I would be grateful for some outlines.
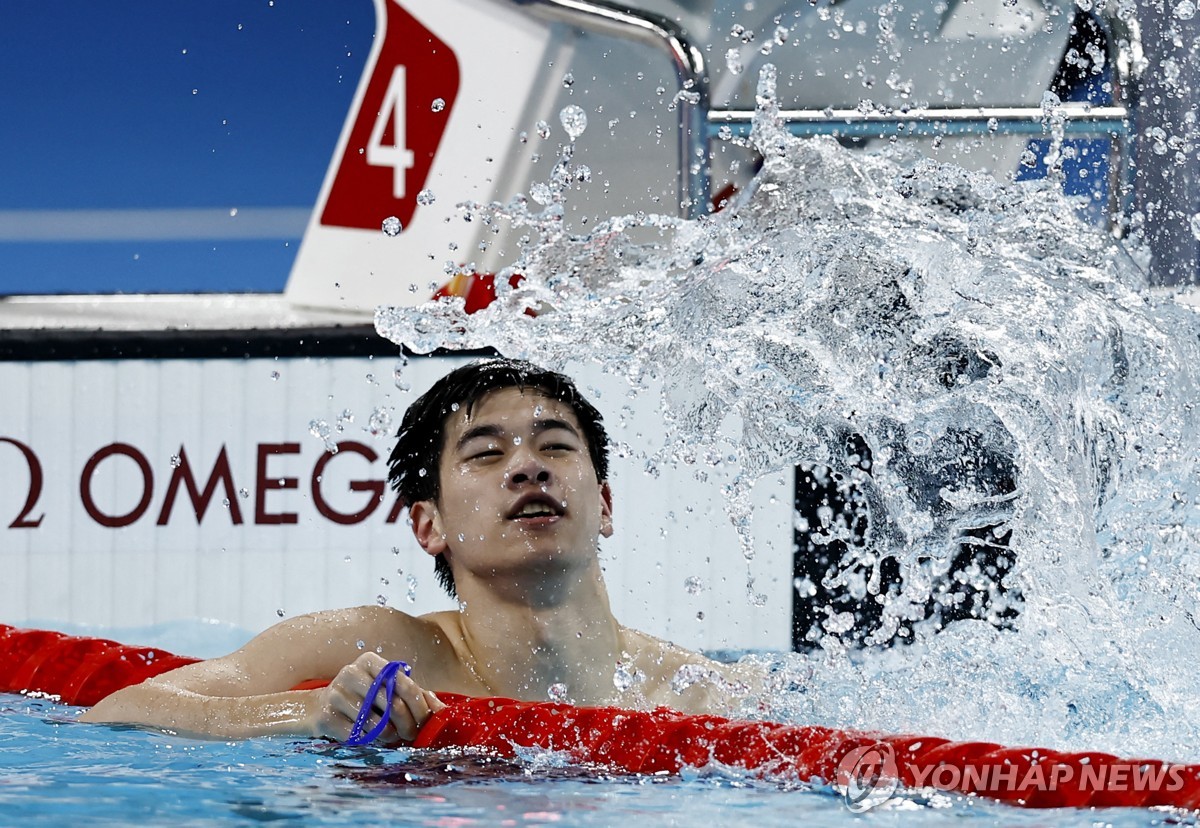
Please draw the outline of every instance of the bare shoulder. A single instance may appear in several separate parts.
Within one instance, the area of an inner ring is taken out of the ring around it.
[[[688,713],[706,713],[729,716],[736,712],[743,698],[758,692],[762,683],[761,672],[747,665],[722,663],[668,641],[626,627],[623,631],[626,642],[638,650],[633,654],[637,668],[644,677],[641,688],[644,699],[652,706],[665,706]]]
[[[293,636],[302,637],[331,633],[341,636],[353,632],[375,637],[407,632],[415,632],[423,627],[422,619],[392,608],[374,605],[320,611],[297,616],[282,621],[262,633],[260,637],[289,638]]]
[[[164,681],[182,689],[213,695],[248,695],[284,691],[307,681],[331,680],[340,669],[368,650],[377,652],[389,659],[402,658],[414,662],[432,651],[428,644],[433,628],[425,621],[398,610],[376,606],[363,606],[315,612],[285,619],[257,635],[238,650],[226,656],[205,661],[165,674]]]

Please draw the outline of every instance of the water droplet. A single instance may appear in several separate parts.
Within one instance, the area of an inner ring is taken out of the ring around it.
[[[180,455],[172,455],[169,460],[170,464],[174,468],[179,468],[182,462]]]
[[[549,124],[543,120],[539,120],[535,126],[535,130],[538,136],[543,139],[549,139],[551,132]]]
[[[409,603],[415,603],[416,599],[416,592],[418,584],[418,580],[413,574],[408,574],[406,577],[406,598]]]
[[[1193,236],[1198,240],[1200,240],[1200,212],[1192,216],[1190,220],[1190,226]]]
[[[381,228],[385,235],[392,237],[399,235],[402,230],[402,225],[399,219],[394,216],[389,216],[383,220]]]
[[[685,579],[684,583],[685,591],[691,595],[698,595],[704,591],[704,585],[701,579],[696,576],[690,576]]]
[[[417,203],[421,205],[426,206],[433,204],[436,200],[436,197],[432,190],[425,188],[419,192],[416,198]]]
[[[624,663],[619,662],[613,676],[613,683],[615,688],[620,692],[625,692],[638,683],[644,680],[644,675],[635,670],[632,671],[626,667]]]
[[[678,669],[670,681],[670,685],[673,692],[680,694],[697,682],[709,679],[710,671],[702,665],[696,664],[685,664]]]
[[[387,600],[386,596],[382,594],[378,594],[376,599],[376,603],[381,606],[387,606]]]
[[[271,371],[270,376],[271,380],[276,381],[281,377],[280,372],[276,371]]]
[[[560,121],[570,140],[575,141],[585,130],[587,126],[587,116],[585,111],[579,106],[573,104],[565,107],[559,112]]]
[[[238,491],[239,496],[244,499],[248,499],[250,496],[250,492],[246,487],[241,487]]]
[[[744,39],[747,33],[747,29],[742,25],[738,23],[732,25],[729,34],[729,38],[740,39]],[[753,38],[753,33],[750,31],[750,37]]]
[[[431,104],[431,110],[434,112],[441,112],[445,107],[446,103],[443,98],[438,97],[434,99]]]
[[[281,618],[285,616],[285,612],[283,608],[280,608],[276,610],[277,617],[281,617]]]
[[[366,645],[364,640],[360,639],[356,641],[356,645],[357,649],[361,650],[365,649]]]
[[[563,78],[562,84],[564,88],[570,89],[574,84],[575,80],[572,73],[566,73]]]
[[[552,700],[558,702],[568,702],[568,686],[564,683],[554,683],[548,687],[548,697]]]
[[[921,456],[927,454],[932,447],[933,441],[929,435],[921,431],[915,431],[908,436],[907,445],[910,452],[914,455]]]
[[[545,206],[551,204],[554,200],[553,190],[544,182],[539,181],[532,184],[530,188],[530,196],[536,203]]]
[[[392,419],[389,411],[383,407],[377,407],[371,414],[368,420],[368,423],[364,430],[375,437],[380,437],[385,436],[389,433]]]
[[[522,444],[522,438],[518,435],[513,437],[513,444],[518,446]]]
[[[731,74],[740,74],[744,71],[744,67],[739,48],[731,47],[726,51],[725,58],[726,67]]]
[[[1181,20],[1190,20],[1196,15],[1196,5],[1190,0],[1181,0],[1175,7],[1173,12],[1175,17]]]
[[[309,424],[309,430],[312,435],[323,441],[326,450],[331,454],[336,454],[338,451],[338,447],[333,435],[333,429],[327,421],[323,420],[312,420]]]
[[[822,623],[822,627],[828,632],[835,634],[841,634],[849,631],[854,627],[855,617],[852,612],[833,613]]]

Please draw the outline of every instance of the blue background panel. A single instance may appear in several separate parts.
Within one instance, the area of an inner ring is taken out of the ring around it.
[[[277,291],[283,287],[303,229],[269,231],[266,239],[171,239],[126,232],[108,241],[77,240],[70,223],[53,214],[35,241],[17,239],[16,219],[37,221],[41,211],[83,211],[265,208],[312,209],[371,44],[375,22],[371,0],[296,0],[137,2],[101,4],[69,0],[60,3],[0,3],[0,103],[0,294],[86,292]]]

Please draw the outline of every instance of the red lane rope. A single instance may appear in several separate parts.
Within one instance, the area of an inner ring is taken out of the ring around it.
[[[821,727],[732,720],[723,717],[687,715],[668,710],[638,711],[438,694],[448,704],[425,724],[413,745],[420,748],[481,747],[509,757],[524,746],[565,752],[575,760],[635,773],[676,773],[685,766],[699,767],[714,762],[775,778],[845,783],[869,782],[874,774],[912,788],[931,787],[982,796],[1029,807],[1150,807],[1200,808],[1200,765],[1169,764],[1156,760],[1127,760],[1103,753],[1068,753],[1038,748],[1011,748],[990,743],[953,742],[937,737],[877,734]],[[127,646],[112,641],[0,626],[0,692],[48,694],[68,704],[91,705],[113,691],[194,661],[153,648]]]
[[[110,640],[67,635],[52,631],[19,629],[0,624],[0,691],[13,693],[36,692],[58,697],[65,704],[91,706],[115,691],[184,665],[194,663],[197,659],[180,657],[156,648],[128,646]]]

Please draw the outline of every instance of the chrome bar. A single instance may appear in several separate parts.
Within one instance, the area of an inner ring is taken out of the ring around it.
[[[511,0],[517,5],[526,7],[530,13],[544,20],[568,24],[589,31],[650,45],[665,51],[672,60],[679,88],[675,101],[679,117],[680,208],[687,217],[695,218],[709,210],[710,183],[707,150],[709,135],[706,123],[709,95],[703,54],[687,40],[686,34],[676,22],[664,16],[642,11],[637,12],[600,0]]]
[[[785,110],[779,114],[794,135],[804,136],[822,134],[863,137],[921,137],[942,135],[993,134],[1037,135],[1050,133],[1045,112],[1039,107],[978,107],[969,109],[927,108],[892,113],[862,112],[853,109]],[[1129,114],[1124,106],[1099,107],[1067,103],[1058,110],[1062,115],[1064,133],[1072,135],[1099,135],[1125,138],[1130,134]],[[748,136],[754,113],[750,110],[712,110],[708,116],[710,137],[725,134],[724,128],[734,135]]]

